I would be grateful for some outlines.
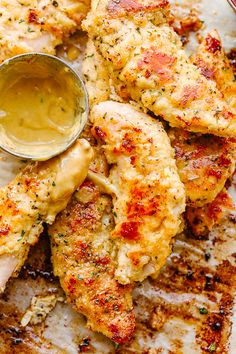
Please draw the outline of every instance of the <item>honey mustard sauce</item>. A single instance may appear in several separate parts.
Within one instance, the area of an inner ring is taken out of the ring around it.
[[[45,159],[51,151],[57,152],[61,151],[76,134],[82,123],[85,112],[85,108],[84,95],[79,85],[75,85],[75,80],[74,76],[67,67],[58,68],[55,70],[41,63],[34,62],[32,67],[27,67],[27,63],[20,63],[12,70],[5,71],[3,76],[0,70],[0,135],[1,145],[11,152],[17,151],[19,154],[30,155],[37,155],[37,159]]]

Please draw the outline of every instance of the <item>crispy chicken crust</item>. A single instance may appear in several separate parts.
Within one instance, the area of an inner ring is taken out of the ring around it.
[[[104,66],[103,59],[98,53],[92,40],[89,39],[87,43],[86,49],[83,60],[82,65],[82,70],[83,78],[85,82],[86,88],[88,92],[90,106],[98,103],[109,99],[110,93],[109,75],[108,72]]]
[[[57,216],[55,223],[48,229],[51,238],[52,260],[55,275],[59,276],[61,285],[67,296],[68,301],[74,305],[75,310],[85,315],[88,319],[88,325],[91,329],[102,333],[118,343],[124,343],[131,339],[135,326],[135,320],[132,301],[132,287],[120,285],[114,277],[116,266],[115,258],[116,246],[111,236],[114,225],[114,219],[111,196],[107,192],[107,186],[103,184],[108,174],[108,166],[104,154],[92,135],[88,123],[83,134],[93,147],[95,156],[90,165],[88,175],[91,179],[87,178],[74,195],[66,209]]]
[[[191,206],[186,208],[186,218],[188,231],[198,238],[205,238],[217,223],[221,220],[224,209],[227,208],[236,211],[231,198],[223,187],[229,177],[233,174],[235,167],[235,142],[225,138],[217,138],[213,136],[199,136],[195,134],[190,134],[177,129],[171,129],[169,136],[176,151],[176,160],[181,179],[185,185],[187,198]],[[225,98],[232,107],[235,107],[235,101],[236,83],[233,71],[228,59],[224,52],[220,38],[216,30],[208,34],[199,47],[197,54],[192,57],[192,61],[201,69],[201,73],[209,80],[214,80],[219,90],[223,93]]]
[[[26,259],[31,245],[34,245],[43,229],[43,223],[52,223],[59,212],[65,208],[72,194],[79,184],[81,184],[87,175],[88,167],[93,155],[92,149],[86,140],[80,139],[76,144],[63,154],[45,162],[38,162],[28,165],[23,171],[18,174],[14,180],[5,187],[0,189],[0,287],[3,291],[6,282],[11,275],[17,276]],[[65,179],[65,170],[66,171],[66,182]]]
[[[187,204],[192,206],[199,207],[211,202],[215,199],[217,195],[223,188],[227,179],[232,175],[235,169],[235,152],[236,144],[229,139],[217,137],[212,135],[200,135],[188,132],[181,129],[173,128],[168,133],[171,143],[175,150],[175,157],[178,170],[181,180],[184,184],[186,192]]]
[[[175,149],[175,156],[177,165],[181,180],[184,184],[186,190],[187,204],[198,207],[213,202],[217,195],[223,188],[228,178],[233,174],[235,167],[235,140],[224,138],[220,138],[210,135],[201,135],[190,133],[181,129],[174,128],[168,132],[172,145]],[[223,93],[225,98],[233,108],[235,104],[236,83],[233,70],[224,52],[220,38],[216,30],[208,34],[199,47],[197,54],[192,57],[192,61],[201,69],[201,73],[209,80],[214,80],[218,89]],[[195,210],[191,207],[191,216]],[[199,209],[195,212],[199,215]]]
[[[113,196],[115,223],[115,227],[112,235],[119,248],[117,259],[118,264],[115,275],[117,280],[123,285],[134,281],[141,281],[149,275],[157,276],[159,270],[164,264],[171,249],[171,239],[178,231],[180,224],[180,216],[185,207],[185,194],[183,185],[180,181],[174,159],[174,155],[167,135],[160,122],[136,110],[130,105],[109,101],[105,101],[93,107],[90,118],[93,124],[93,134],[100,142],[109,164],[113,164],[108,178],[117,191]]]
[[[67,208],[58,216],[54,225],[50,227],[49,232],[51,236],[52,254],[52,260],[54,268],[54,274],[59,276],[62,287],[67,295],[67,297],[74,305],[75,309],[85,315],[88,319],[88,326],[95,331],[101,332],[117,343],[123,343],[130,340],[135,328],[135,321],[132,302],[132,290],[130,286],[124,286],[119,284],[114,277],[115,268],[114,257],[114,247],[110,234],[114,224],[112,213],[112,203],[110,197],[101,193],[98,187],[92,181],[86,180],[78,190]]]
[[[172,145],[175,149],[175,157],[181,180],[184,183],[186,191],[187,203],[192,206],[200,206],[212,202],[217,195],[223,188],[226,181],[233,173],[235,166],[235,144],[229,139],[216,137],[212,135],[202,135],[187,132],[182,129],[173,128],[168,132]],[[90,97],[91,103],[103,101],[109,96],[109,77],[108,72],[104,66],[102,57],[98,53],[92,41],[89,40],[86,54],[83,66],[85,74],[86,84]],[[211,78],[215,81],[218,88],[225,96],[229,98],[229,103],[232,104],[232,91],[235,84],[232,69],[221,46],[219,51],[217,51],[218,54],[210,52],[205,61],[204,67],[205,71],[212,71],[210,58],[213,54],[215,73]],[[202,47],[208,41],[205,39],[199,48],[196,59],[204,54]],[[230,92],[227,82],[232,89]],[[216,31],[211,34],[216,36]]]
[[[1,15],[0,20],[0,62],[12,56],[23,53],[35,51],[55,54],[55,47],[71,34],[79,27],[82,20],[86,15],[90,6],[90,0],[59,0],[55,1],[47,0],[37,0],[25,1],[11,0],[9,1],[1,1],[0,6],[0,11]]]
[[[192,233],[196,238],[202,239],[207,238],[210,231],[212,231],[214,225],[219,224],[220,221],[222,221],[223,215],[226,210],[229,211],[231,210],[233,216],[235,214],[236,208],[233,201],[231,196],[228,193],[226,189],[223,189],[216,197],[211,203],[207,204],[200,208],[196,208],[188,207],[186,211],[186,216],[187,226],[188,232]]]
[[[192,58],[193,63],[201,70],[202,75],[206,77],[206,79],[210,80],[214,80],[219,91],[220,91],[224,94],[224,98],[226,99],[230,106],[236,108],[236,79],[234,75],[233,68],[223,49],[221,40],[218,32],[215,30],[207,34],[199,47],[198,51]]]
[[[183,49],[179,37],[167,23],[168,17],[168,1],[158,1],[154,3],[150,1],[126,0],[119,1],[111,0],[98,0],[83,23],[83,28],[88,31],[90,38],[94,39],[95,46],[104,59],[118,93],[122,98],[127,100],[131,98],[150,110],[156,115],[160,115],[173,126],[180,127],[193,132],[209,133],[225,137],[236,137],[236,119],[235,112],[224,100],[222,94],[216,87],[215,83],[206,79],[198,68],[192,64]]]

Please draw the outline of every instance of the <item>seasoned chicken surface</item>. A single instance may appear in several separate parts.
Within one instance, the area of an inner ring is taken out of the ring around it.
[[[202,239],[207,238],[210,231],[212,231],[214,225],[218,224],[222,220],[223,214],[226,210],[232,211],[232,218],[235,213],[236,209],[232,198],[228,193],[226,189],[224,188],[211,203],[207,204],[200,208],[196,208],[188,207],[186,211],[186,215],[187,227],[188,231],[198,239]]]
[[[202,135],[190,133],[181,129],[172,128],[168,133],[173,147],[175,148],[175,156],[177,165],[181,180],[185,186],[187,199],[187,203],[193,206],[202,206],[207,203],[211,203],[223,188],[227,179],[231,176],[235,168],[235,142],[225,138],[219,138],[212,135]],[[214,31],[208,34],[201,44],[196,55],[192,59],[196,65],[200,68],[203,75],[210,80],[214,80],[219,90],[223,93],[225,98],[232,107],[235,105],[236,82],[234,76],[234,74],[227,57],[224,52],[222,46],[218,33]],[[194,212],[192,207],[191,214]]]
[[[183,49],[179,37],[167,23],[168,15],[168,1],[155,1],[149,0],[141,1],[135,0],[131,1],[123,0],[119,1],[111,0],[99,0],[93,3],[92,10],[83,23],[83,28],[88,31],[90,38],[94,39],[95,46],[104,59],[119,95],[127,100],[131,98],[150,110],[156,115],[160,115],[173,126],[180,127],[193,132],[209,133],[221,136],[236,137],[236,120],[235,111],[225,102],[221,93],[216,87],[215,83],[206,79],[198,68],[192,64]]]
[[[202,74],[209,80],[215,80],[217,87],[224,95],[224,97],[227,101],[232,107],[236,108],[236,79],[234,75],[233,69],[223,49],[221,40],[217,31],[215,30],[208,34],[202,42],[198,50],[197,54],[192,57],[192,60],[195,65],[200,68]]]
[[[200,206],[212,202],[217,195],[222,189],[226,181],[233,173],[235,166],[235,144],[228,139],[220,138],[210,135],[202,135],[187,132],[182,129],[173,128],[168,132],[172,145],[175,149],[175,157],[181,180],[185,186],[187,199],[187,203],[193,206]],[[109,96],[109,83],[108,72],[104,66],[102,57],[99,55],[92,41],[89,39],[86,55],[83,64],[87,88],[90,96],[91,103],[103,101]],[[230,99],[230,92],[226,83],[231,83],[231,88],[234,85],[232,69],[222,48],[220,52],[214,60],[216,65],[215,75],[211,78],[216,82],[218,89]],[[211,70],[211,60],[206,61],[205,66],[205,70]],[[199,48],[197,56],[201,56],[203,43]]]
[[[72,194],[77,187],[85,178],[88,171],[88,167],[93,156],[92,150],[89,144],[85,139],[81,139],[72,147],[68,151],[61,155],[45,162],[38,162],[30,164],[21,172],[16,177],[10,184],[0,189],[0,277],[0,289],[3,290],[8,279],[11,275],[16,276],[24,263],[29,251],[31,245],[36,243],[40,234],[43,229],[43,223],[52,223],[59,212],[65,208]]]
[[[6,1],[2,0],[0,2],[0,53],[0,62],[14,55],[34,51],[55,54],[55,47],[63,42],[61,41],[66,38],[77,29],[80,24],[82,19],[86,16],[90,6],[90,0],[59,0],[55,1],[49,0],[33,0],[29,1],[23,0],[10,0]]]
[[[51,237],[52,255],[53,266],[55,275],[59,276],[61,284],[67,296],[68,300],[74,304],[75,309],[85,315],[88,319],[88,326],[93,330],[103,333],[117,343],[122,343],[130,340],[135,328],[135,321],[132,300],[132,289],[128,286],[120,285],[114,278],[115,269],[116,265],[114,261],[114,242],[110,237],[114,224],[112,212],[112,202],[110,196],[104,194],[100,191],[99,187],[89,180],[86,180],[75,194],[67,208],[58,216],[55,223],[50,227],[49,232]]]
[[[92,40],[89,39],[87,43],[86,49],[82,64],[82,72],[87,91],[88,91],[90,106],[100,102],[105,101],[109,99],[110,92],[109,75],[103,62],[103,59],[99,53],[98,53]]]
[[[109,180],[115,188],[113,195],[113,210],[115,218],[115,227],[112,234],[118,248],[116,278],[122,285],[136,281],[141,281],[149,275],[156,276],[158,272],[165,262],[171,248],[171,239],[178,231],[180,224],[180,217],[185,207],[185,198],[184,187],[180,181],[174,159],[173,152],[167,135],[160,122],[136,110],[130,105],[107,101],[93,107],[90,118],[93,124],[93,134],[99,140],[108,162],[112,166],[110,171]]]
[[[184,184],[186,192],[187,204],[196,207],[202,206],[213,201],[217,195],[223,188],[227,179],[232,175],[235,169],[235,160],[236,156],[235,152],[236,144],[229,139],[217,137],[212,135],[201,135],[188,132],[181,129],[173,128],[168,133],[171,143],[175,150],[175,157],[178,170],[181,180]]]
[[[61,285],[67,296],[68,301],[74,305],[75,310],[79,311],[88,318],[88,326],[95,331],[101,332],[118,343],[127,342],[131,337],[134,331],[135,323],[132,300],[132,287],[120,285],[114,277],[116,265],[115,259],[116,245],[110,234],[114,227],[114,216],[112,210],[112,202],[107,177],[109,169],[104,154],[91,134],[89,123],[83,133],[93,147],[95,156],[89,167],[89,176],[76,192],[65,210],[57,216],[55,223],[48,229],[51,239],[52,259],[54,274],[59,277]]]

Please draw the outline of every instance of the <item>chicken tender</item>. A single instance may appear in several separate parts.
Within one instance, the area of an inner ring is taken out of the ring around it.
[[[123,343],[130,340],[135,328],[135,321],[132,300],[132,290],[130,286],[124,286],[119,284],[114,277],[115,270],[114,253],[115,252],[114,243],[110,236],[112,230],[114,226],[114,221],[112,213],[112,202],[110,196],[104,194],[100,191],[99,187],[89,180],[86,180],[75,194],[67,208],[56,218],[56,222],[48,229],[51,237],[52,255],[53,266],[55,275],[59,276],[61,285],[65,292],[69,301],[73,303],[76,310],[85,315],[88,319],[88,326],[93,330],[103,333],[117,343]]]
[[[95,46],[104,59],[115,87],[122,98],[131,99],[138,102],[151,111],[169,122],[171,126],[180,127],[193,132],[209,133],[225,137],[236,137],[236,120],[235,111],[224,101],[222,93],[218,90],[214,82],[206,79],[198,68],[191,63],[183,48],[179,37],[167,23],[168,17],[168,1],[157,1],[147,0],[142,2],[137,0],[130,1],[124,0],[119,1],[111,0],[98,0],[84,22],[82,27],[88,31],[90,38],[94,39]]]
[[[217,195],[223,188],[227,179],[231,176],[235,169],[235,143],[229,139],[225,138],[220,138],[210,135],[201,135],[190,133],[181,129],[174,128],[168,132],[172,145],[175,149],[175,156],[177,165],[181,180],[185,186],[187,199],[187,203],[193,206],[203,206],[204,204],[213,202]],[[232,107],[235,105],[236,82],[232,68],[222,48],[222,45],[218,33],[215,31],[207,35],[200,46],[197,53],[192,59],[195,64],[200,68],[202,73],[207,79],[215,81],[218,89],[223,93],[225,98]],[[191,207],[191,216],[195,212]],[[211,48],[214,43],[216,49]],[[195,211],[199,214],[199,210]]]
[[[181,129],[173,128],[168,133],[171,143],[175,150],[175,154],[176,162],[181,181],[183,182],[185,187],[187,200],[186,201],[188,205],[199,207],[211,202],[215,199],[217,195],[223,188],[227,179],[232,175],[235,169],[235,160],[236,156],[235,152],[236,144],[229,139],[217,137],[212,135],[200,135],[188,132]]]
[[[43,223],[52,223],[59,212],[65,208],[72,194],[81,182],[82,183],[86,176],[88,171],[88,167],[93,156],[92,150],[87,140],[81,139],[76,144],[63,154],[45,162],[38,162],[30,164],[21,172],[16,177],[10,184],[0,189],[0,285],[0,289],[3,290],[8,279],[11,275],[17,276],[27,257],[31,245],[34,245],[43,229]]]
[[[121,286],[114,278],[116,264],[115,260],[116,246],[111,236],[114,225],[114,218],[112,210],[112,200],[110,194],[109,184],[106,178],[109,172],[108,165],[103,152],[92,135],[88,123],[83,134],[90,142],[93,147],[95,156],[90,165],[88,175],[90,179],[86,179],[75,194],[66,209],[58,215],[55,222],[48,230],[51,238],[52,258],[54,274],[59,277],[62,286],[67,296],[68,301],[74,305],[74,309],[88,317],[88,326],[95,331],[101,332],[118,343],[127,342],[134,332],[135,322],[132,300],[132,286]]]
[[[28,1],[11,0],[7,1],[0,1],[0,52],[0,62],[12,56],[23,53],[35,51],[55,54],[55,47],[76,30],[87,13],[90,6],[90,0],[59,0],[55,1],[47,0],[34,0]]]
[[[86,49],[82,64],[82,72],[87,91],[88,91],[90,106],[100,102],[105,101],[109,99],[110,91],[109,76],[108,72],[104,66],[103,59],[99,53],[98,53],[92,40],[89,39],[87,43]]]
[[[213,227],[222,217],[222,213],[225,207],[233,209],[233,203],[226,190],[222,190],[228,178],[233,174],[235,167],[235,143],[226,138],[217,138],[213,136],[199,136],[196,134],[190,134],[178,129],[171,129],[169,136],[176,151],[176,160],[182,182],[184,182],[186,190],[187,200],[191,206],[186,208],[186,214],[187,228],[195,237],[202,238],[206,237]],[[209,80],[214,80],[219,90],[223,93],[225,98],[232,107],[235,107],[235,97],[236,83],[233,70],[223,50],[220,38],[216,31],[212,31],[206,37],[201,44],[196,55],[192,57],[193,62],[201,69],[202,74]],[[214,43],[215,47],[211,47]]]
[[[169,139],[160,122],[136,110],[131,105],[107,101],[93,107],[90,118],[93,124],[93,134],[100,142],[105,153],[108,163],[112,165],[109,178],[116,191],[113,195],[113,210],[115,218],[115,226],[112,235],[118,247],[116,278],[121,284],[127,284],[136,281],[143,281],[148,275],[157,276],[158,272],[165,262],[171,250],[171,239],[177,232],[181,222],[180,217],[185,207],[185,193],[176,168],[173,151],[170,145]]]
[[[218,89],[224,94],[224,98],[226,99],[230,106],[236,108],[236,79],[234,75],[233,69],[223,49],[221,40],[217,31],[215,30],[210,32],[202,42],[198,50],[197,54],[192,57],[192,60],[195,65],[200,68],[202,74],[209,80],[214,80],[216,83]]]

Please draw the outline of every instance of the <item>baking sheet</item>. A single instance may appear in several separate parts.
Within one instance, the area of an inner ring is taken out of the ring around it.
[[[217,313],[220,303],[229,292],[234,290],[232,284],[219,289],[209,297],[208,294],[199,295],[193,285],[184,292],[178,291],[178,276],[168,280],[171,288],[166,292],[165,275],[171,274],[170,269],[179,269],[182,261],[196,264],[200,267],[207,267],[213,272],[222,261],[231,259],[233,264],[232,254],[236,249],[236,233],[234,221],[230,220],[227,215],[223,223],[211,233],[209,241],[189,240],[184,234],[176,241],[174,252],[167,262],[168,271],[163,271],[156,283],[147,280],[134,291],[134,296],[138,321],[136,338],[126,347],[115,348],[114,344],[103,336],[92,332],[86,328],[86,321],[83,316],[77,314],[66,301],[58,302],[54,310],[50,312],[45,322],[34,326],[27,326],[24,330],[20,325],[20,320],[28,307],[33,296],[40,295],[54,294],[59,297],[63,296],[57,280],[53,277],[50,264],[50,251],[47,237],[43,234],[39,243],[32,251],[31,255],[19,278],[10,281],[6,291],[0,300],[1,309],[0,322],[0,352],[4,354],[17,353],[62,353],[75,354],[79,352],[96,353],[149,353],[209,353],[209,341],[216,344],[216,353],[236,353],[236,320],[235,311],[231,309],[225,317],[223,330],[214,334],[203,346],[204,340],[201,336],[208,336],[212,334],[208,331],[198,332],[199,328],[207,328],[203,317],[194,312],[200,306],[208,306],[212,311]],[[204,22],[203,33],[215,28],[219,31],[227,51],[236,47],[236,16],[226,0],[201,0],[196,1],[188,0],[172,1],[179,11],[186,11],[193,6],[200,12],[200,17]],[[0,152],[0,186],[10,181],[25,162],[17,160],[4,153]],[[196,50],[197,42],[195,34],[191,34],[191,39],[187,46],[189,53]],[[204,264],[204,251],[205,247],[212,249],[212,257],[210,263]],[[84,37],[81,45],[81,39],[78,35],[72,43],[82,50],[84,43]],[[230,319],[234,319],[234,324],[230,335]],[[74,63],[75,67],[79,70],[79,60]],[[231,282],[236,283],[232,273]],[[173,311],[173,303],[178,304]],[[157,323],[153,323],[155,315]],[[161,318],[162,314],[169,317]],[[233,307],[230,302],[229,308]]]

